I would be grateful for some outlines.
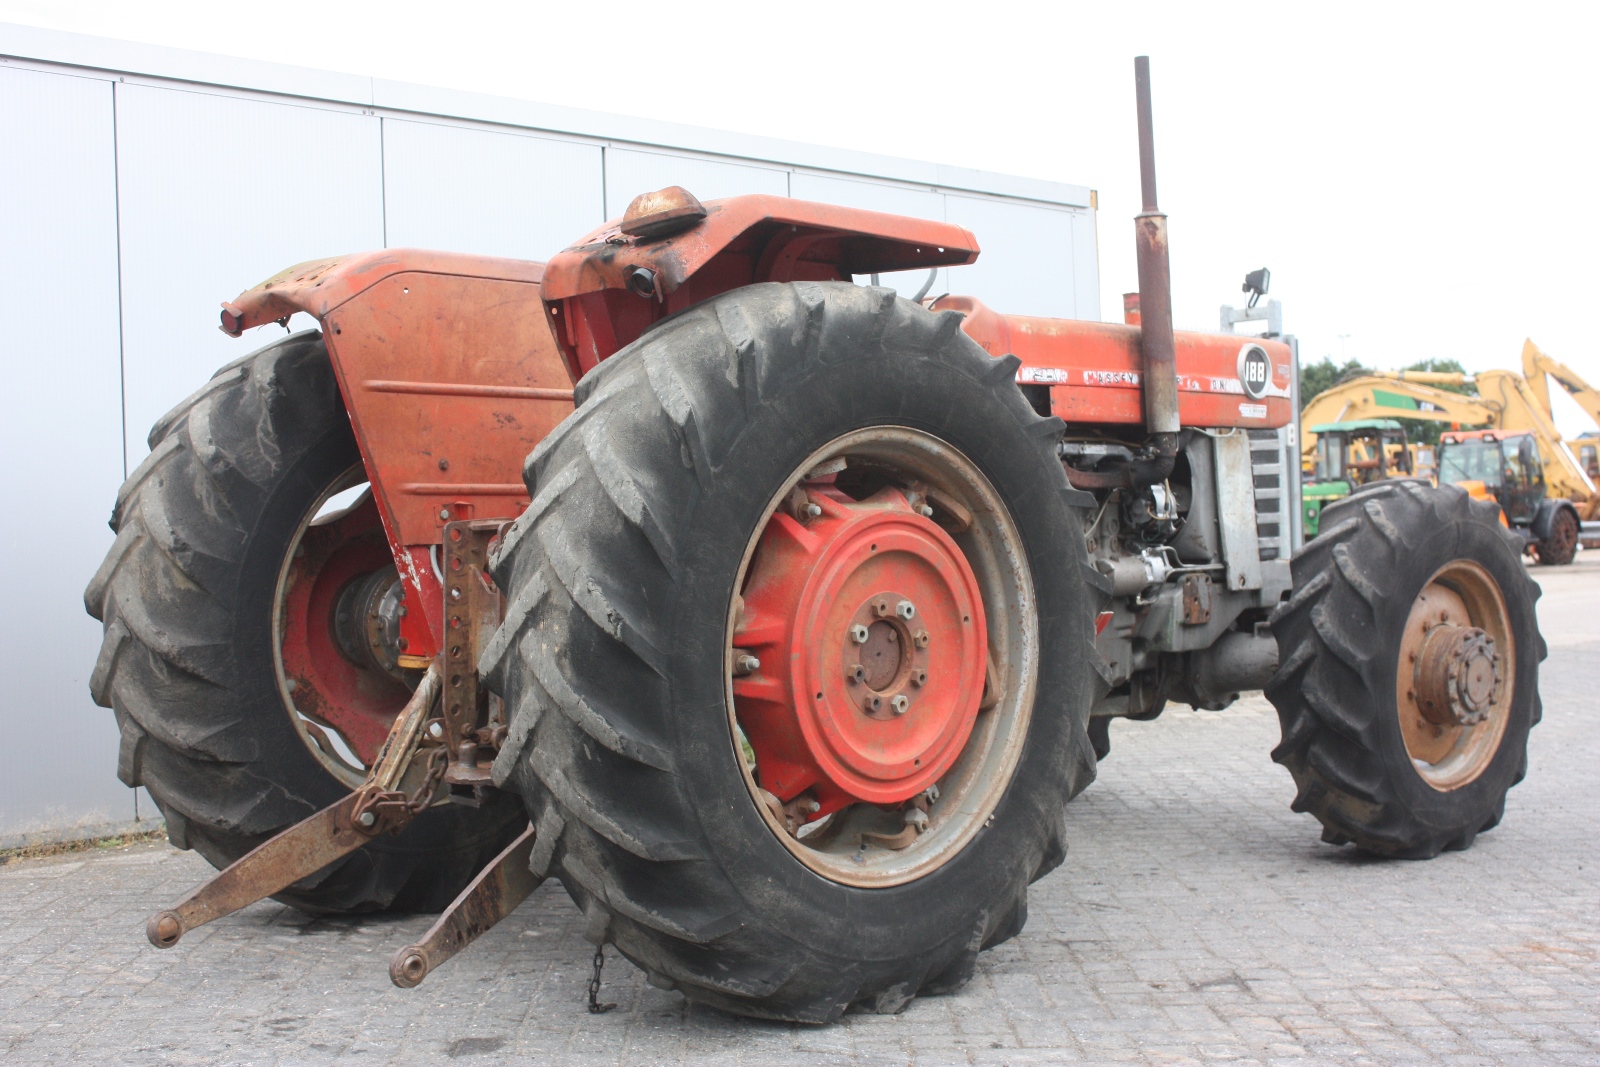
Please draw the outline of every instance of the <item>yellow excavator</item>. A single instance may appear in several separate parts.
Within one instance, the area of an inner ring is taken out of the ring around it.
[[[1354,420],[1409,418],[1449,424],[1453,430],[1475,426],[1494,431],[1487,435],[1449,433],[1441,441],[1438,458],[1441,480],[1462,482],[1476,495],[1496,498],[1509,525],[1528,540],[1531,552],[1542,562],[1568,562],[1579,539],[1587,547],[1600,547],[1600,498],[1594,479],[1555,427],[1550,408],[1546,376],[1552,377],[1600,421],[1600,393],[1528,341],[1522,354],[1526,375],[1494,369],[1476,374],[1414,371],[1377,372],[1341,383],[1313,398],[1301,413],[1302,428]],[[1302,432],[1302,461],[1314,464],[1317,453],[1315,432]],[[1476,396],[1441,390],[1440,385],[1471,385]],[[1467,478],[1460,471],[1487,472],[1492,465],[1496,473]],[[1492,448],[1498,461],[1475,454]],[[1451,463],[1447,454],[1453,448],[1459,462]],[[1475,452],[1469,460],[1463,449]]]

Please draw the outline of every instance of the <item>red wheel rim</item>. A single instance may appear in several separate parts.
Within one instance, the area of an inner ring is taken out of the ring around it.
[[[806,521],[779,512],[768,525],[754,559],[744,599],[744,623],[735,631],[735,646],[774,666],[734,681],[740,721],[757,756],[760,786],[786,802],[812,789],[818,802],[815,819],[852,803],[894,804],[910,799],[934,784],[950,769],[968,739],[982,698],[986,655],[986,626],[977,579],[950,535],[931,520],[914,512],[903,491],[890,487],[861,502],[821,487],[808,495],[822,513]]]
[[[1040,653],[1032,574],[1020,534],[1002,498],[975,463],[941,439],[907,427],[881,426],[854,430],[814,452],[775,493],[747,546],[729,611],[726,651],[728,722],[753,805],[777,839],[801,863],[828,880],[862,887],[888,887],[921,878],[957,855],[991,822],[1021,757],[1032,711]]]
[[[369,492],[343,511],[307,522],[294,542],[282,570],[276,606],[277,656],[281,689],[295,723],[314,755],[336,776],[360,782],[362,769],[371,765],[388,734],[393,719],[409,698],[409,689],[391,674],[357,665],[340,650],[332,622],[339,594],[349,583],[394,564],[376,507]],[[354,767],[326,734],[331,729],[362,765]],[[348,477],[324,494],[312,511],[312,515],[348,481]]]

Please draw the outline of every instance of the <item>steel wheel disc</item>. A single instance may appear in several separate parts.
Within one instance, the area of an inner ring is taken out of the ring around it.
[[[805,865],[830,879],[860,886],[893,885],[921,877],[955,855],[991,814],[1016,766],[1031,707],[1038,652],[1031,580],[1019,536],[993,488],[969,459],[927,433],[887,426],[855,432],[813,453],[772,500],[767,519],[751,538],[730,616],[728,654],[730,719],[752,797],[774,834]]]
[[[1494,757],[1506,727],[1515,681],[1515,642],[1501,590],[1483,566],[1468,560],[1457,560],[1436,571],[1413,602],[1402,638],[1396,681],[1398,715],[1406,749],[1419,776],[1434,789],[1445,793],[1469,784],[1483,773]]]

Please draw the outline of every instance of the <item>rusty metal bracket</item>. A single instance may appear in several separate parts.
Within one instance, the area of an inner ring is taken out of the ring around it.
[[[396,720],[362,788],[268,840],[190,893],[181,903],[152,915],[146,926],[147,938],[158,948],[171,948],[187,932],[277,893],[355,850],[380,833],[398,831],[430,803],[443,771],[443,750],[434,746],[423,761],[414,759],[422,749],[428,715],[441,690],[441,668],[436,660]]]
[[[465,888],[419,941],[399,949],[391,959],[389,970],[393,984],[404,989],[416,986],[434,969],[455,955],[511,913],[545,879],[528,869],[536,831],[531,824]]]
[[[449,747],[449,764],[444,773],[450,800],[474,806],[482,804],[485,792],[492,787],[490,767],[506,732],[502,704],[479,685],[476,667],[483,646],[500,624],[504,601],[487,572],[489,545],[507,524],[504,520],[466,520],[447,523],[444,528],[442,562],[445,604],[443,736]]]

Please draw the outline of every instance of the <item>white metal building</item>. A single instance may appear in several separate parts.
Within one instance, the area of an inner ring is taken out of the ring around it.
[[[115,778],[118,736],[111,713],[91,703],[87,686],[101,637],[80,596],[113,539],[106,523],[119,483],[144,456],[149,426],[224,364],[249,350],[253,339],[230,340],[217,330],[218,304],[284,267],[315,258],[381,247],[416,246],[542,260],[625,208],[635,194],[679,183],[704,200],[757,191],[956,222],[976,232],[984,252],[979,264],[941,271],[933,291],[973,292],[1001,311],[1096,319],[1100,316],[1094,194],[1087,188],[334,73],[0,24],[0,433],[7,520],[0,639],[6,683],[0,714],[9,754],[0,773],[0,848],[30,831],[60,836],[156,814]],[[901,286],[920,288],[922,272]]]

